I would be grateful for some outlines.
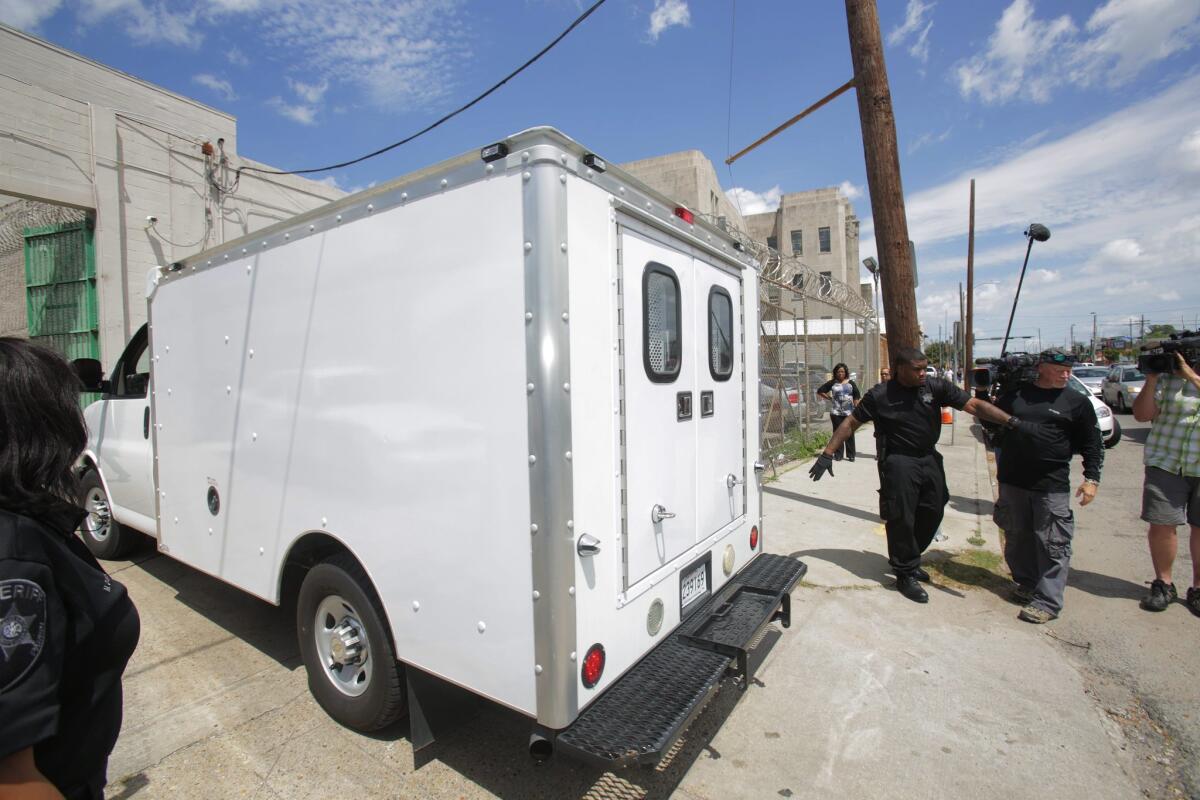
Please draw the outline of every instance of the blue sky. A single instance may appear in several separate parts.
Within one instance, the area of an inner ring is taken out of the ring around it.
[[[1096,312],[1102,336],[1128,332],[1128,318],[1192,325],[1200,312],[1200,2],[1193,0],[878,0],[897,123],[911,237],[917,242],[920,270],[919,307],[927,333],[958,312],[958,281],[965,281],[968,179],[977,178],[977,336],[1002,335],[1024,251],[1023,227],[1032,220],[1049,226],[1052,240],[1035,246],[1014,330],[1062,345],[1072,322],[1081,341]],[[365,187],[540,123],[555,125],[615,163],[691,148],[704,150],[747,213],[771,208],[779,193],[843,184],[863,221],[863,257],[874,251],[856,103],[849,93],[726,170],[723,159],[851,77],[843,2],[836,0],[610,0],[537,65],[476,107],[415,143],[329,177],[345,189]],[[282,168],[301,168],[345,160],[407,135],[478,94],[550,40],[589,4],[583,0],[210,0],[202,5],[164,0],[0,0],[0,21],[238,116],[240,153]]]

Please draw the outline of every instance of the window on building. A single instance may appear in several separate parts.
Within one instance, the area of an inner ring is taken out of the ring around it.
[[[818,291],[820,296],[824,297],[830,295],[832,291],[832,275],[831,271],[821,271],[819,274],[819,286]]]
[[[831,252],[831,231],[830,227],[821,227],[818,229],[819,245],[819,249],[821,253],[827,253]]]
[[[643,278],[643,299],[644,363],[648,378],[657,383],[673,382],[680,373],[682,348],[681,297],[679,282],[675,274],[669,267],[650,261],[646,266]]]
[[[793,255],[803,255],[803,241],[802,230],[792,230],[790,234],[791,240],[791,246]]]
[[[778,250],[778,238],[773,235],[767,237],[767,246],[772,249]]]

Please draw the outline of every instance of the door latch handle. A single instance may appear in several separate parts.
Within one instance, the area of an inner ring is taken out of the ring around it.
[[[665,519],[675,518],[676,514],[672,512],[667,511],[664,506],[657,504],[653,506],[651,513],[651,519],[653,524],[659,524]]]
[[[727,488],[732,489],[736,486],[740,484],[744,484],[746,482],[737,478],[735,474],[731,473],[727,475],[726,482]]]
[[[755,473],[763,473],[766,469],[766,464],[761,461],[755,461],[753,466]]]
[[[151,416],[150,411],[150,407],[146,406],[144,411],[143,424],[144,439],[150,439],[150,420]]]
[[[589,534],[583,534],[579,539],[577,543],[577,552],[580,557],[590,557],[599,554],[600,550],[600,540]]]

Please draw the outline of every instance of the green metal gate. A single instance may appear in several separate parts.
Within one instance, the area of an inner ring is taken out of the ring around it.
[[[83,221],[23,229],[24,245],[28,331],[31,339],[58,352],[70,360],[78,358],[100,358],[98,322],[93,220],[89,217]],[[81,399],[84,404],[98,399],[99,395],[84,395]]]

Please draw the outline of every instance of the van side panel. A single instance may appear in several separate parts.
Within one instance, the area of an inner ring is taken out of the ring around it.
[[[514,171],[367,215],[343,226],[165,282],[152,300],[155,348],[179,341],[156,365],[156,385],[173,388],[168,403],[158,396],[159,446],[163,528],[172,554],[263,598],[275,599],[281,560],[293,542],[306,531],[325,530],[347,545],[368,572],[383,602],[400,659],[529,714],[535,713],[526,416],[521,173]],[[217,515],[210,514],[205,497],[215,481],[222,500]]]

